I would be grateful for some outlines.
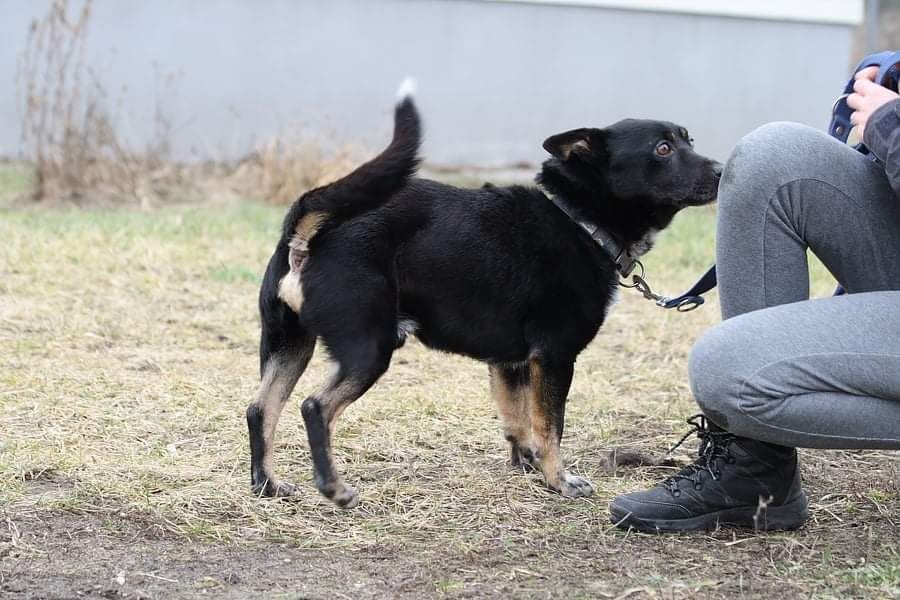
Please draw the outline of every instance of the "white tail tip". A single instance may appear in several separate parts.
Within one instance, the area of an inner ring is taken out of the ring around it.
[[[413,96],[416,92],[416,81],[411,77],[407,75],[401,83],[397,91],[397,99],[400,101]]]

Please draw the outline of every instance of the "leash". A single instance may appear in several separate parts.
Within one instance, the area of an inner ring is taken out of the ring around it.
[[[601,227],[578,218],[551,194],[546,194],[557,208],[588,233],[591,238],[607,255],[615,265],[619,276],[619,286],[636,289],[645,299],[653,301],[658,306],[665,309],[675,309],[680,312],[688,312],[695,309],[704,303],[702,295],[715,287],[717,282],[715,264],[692,286],[680,295],[673,297],[664,296],[654,292],[646,278],[644,265],[639,259],[631,255],[626,248],[613,236]],[[622,279],[631,276],[632,283],[627,283]],[[635,269],[639,269],[639,274],[634,273]]]
[[[637,261],[641,274],[632,275],[632,284],[626,283],[620,280],[619,285],[626,288],[634,288],[642,294],[644,298],[655,302],[657,306],[666,309],[675,309],[679,312],[688,312],[697,308],[705,302],[702,295],[716,287],[717,282],[716,267],[712,265],[689,289],[680,295],[673,297],[664,296],[654,292],[645,278],[643,264]]]

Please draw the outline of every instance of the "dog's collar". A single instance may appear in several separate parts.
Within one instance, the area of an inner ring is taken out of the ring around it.
[[[630,254],[624,246],[602,227],[578,218],[560,201],[551,194],[546,194],[557,208],[588,233],[597,245],[601,247],[614,263],[621,277],[628,277],[639,263],[637,259]]]

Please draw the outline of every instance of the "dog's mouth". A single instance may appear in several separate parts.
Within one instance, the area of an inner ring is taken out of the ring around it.
[[[690,206],[700,206],[712,203],[717,200],[720,177],[717,173],[709,177],[704,178],[696,184],[691,192],[682,200],[681,205],[685,207]]]
[[[680,204],[682,207],[701,206],[713,203],[717,200],[717,187],[710,190],[697,190],[688,197],[682,200]]]

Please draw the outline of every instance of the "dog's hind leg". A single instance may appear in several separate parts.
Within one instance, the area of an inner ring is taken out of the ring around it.
[[[294,491],[294,486],[288,483],[279,481],[274,475],[272,464],[272,456],[275,432],[280,415],[296,384],[306,367],[312,355],[316,338],[311,337],[289,348],[282,349],[277,352],[264,354],[261,379],[255,400],[248,408],[246,414],[249,433],[251,453],[251,483],[254,493],[269,497],[290,496]]]
[[[528,410],[532,434],[530,450],[535,458],[534,462],[543,475],[548,486],[568,497],[586,496],[593,493],[593,487],[586,479],[569,474],[565,469],[560,455],[560,443],[563,432],[566,400],[573,374],[573,363],[554,363],[533,357],[528,363],[529,383],[527,390]]]
[[[278,481],[272,469],[272,451],[275,439],[275,429],[282,411],[311,357],[316,344],[316,338],[303,329],[295,314],[279,303],[263,303],[261,315],[262,319],[262,334],[259,347],[260,369],[260,382],[256,397],[247,409],[247,426],[250,436],[250,484],[256,494],[273,497],[291,495],[294,491],[294,485]]]
[[[334,462],[331,440],[337,419],[349,405],[365,393],[387,369],[395,343],[393,328],[380,340],[356,340],[352,343],[328,344],[331,356],[336,362],[336,371],[322,391],[305,399],[301,407],[312,455],[315,482],[319,492],[342,508],[354,508],[358,503],[358,493],[354,488],[345,483]]]
[[[510,443],[510,462],[515,469],[533,469],[532,438],[527,392],[529,383],[529,373],[528,362],[517,365],[493,365],[489,367],[491,393],[497,407],[503,426],[504,437]]]

